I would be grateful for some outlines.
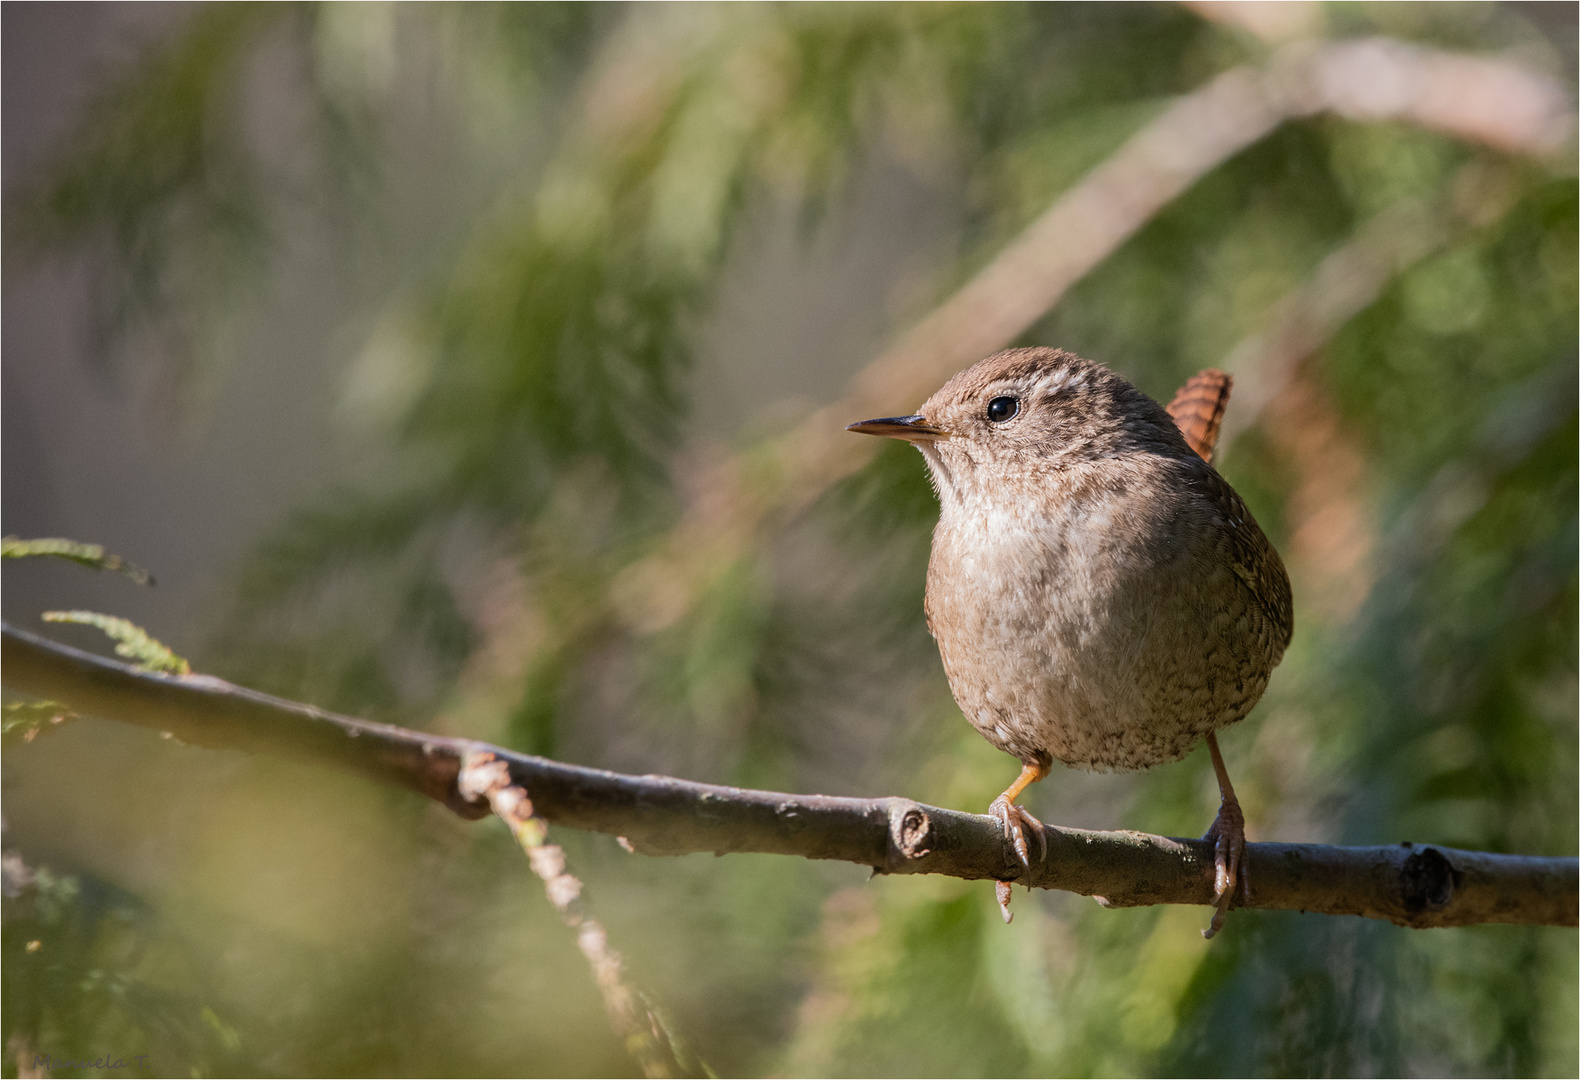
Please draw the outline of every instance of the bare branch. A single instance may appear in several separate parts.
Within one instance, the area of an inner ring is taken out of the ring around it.
[[[463,766],[489,755],[507,768],[510,785],[528,791],[535,816],[556,824],[616,835],[631,850],[649,854],[761,852],[850,862],[887,873],[935,873],[969,879],[1020,880],[1020,870],[993,819],[891,798],[868,799],[755,791],[654,776],[632,776],[549,761],[482,744],[358,720],[256,692],[210,677],[151,674],[4,626],[1,659],[8,689],[61,701],[75,711],[161,730],[200,745],[278,754],[338,767],[425,795],[474,820],[490,813],[487,799],[469,797],[457,787]],[[1434,846],[1345,847],[1257,842],[1247,847],[1256,872],[1253,907],[1375,917],[1415,928],[1491,922],[1575,926],[1580,897],[1580,859],[1471,852]],[[1169,838],[1130,831],[1094,832],[1049,826],[1047,858],[1025,883],[1100,897],[1108,907],[1170,903],[1210,905],[1213,869],[1211,847],[1198,840]]]

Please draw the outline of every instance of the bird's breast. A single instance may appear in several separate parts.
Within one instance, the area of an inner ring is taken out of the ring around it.
[[[1271,662],[1259,665],[1241,640],[1248,631],[1233,598],[1244,593],[1239,583],[1214,577],[1233,574],[1206,558],[1180,514],[1160,510],[1156,500],[1137,502],[1120,489],[1028,513],[1023,506],[986,507],[973,514],[945,513],[935,533],[927,587],[927,613],[954,695],[968,718],[990,741],[1025,761],[1044,755],[1090,769],[1131,769],[1179,758],[1207,732],[1241,717],[1262,691]]]

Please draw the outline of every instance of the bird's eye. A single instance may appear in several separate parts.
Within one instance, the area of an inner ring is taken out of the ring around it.
[[[1020,404],[1017,398],[1010,396],[1000,396],[993,399],[987,404],[987,418],[994,423],[1003,423],[1013,418],[1018,413]]]

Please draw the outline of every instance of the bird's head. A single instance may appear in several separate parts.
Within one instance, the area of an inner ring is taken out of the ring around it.
[[[952,496],[967,504],[1004,494],[1006,487],[1041,484],[1049,473],[1079,464],[1134,453],[1191,454],[1173,421],[1161,406],[1105,366],[1061,350],[1042,347],[1006,350],[989,357],[953,377],[913,415],[869,420],[849,425],[847,430],[902,439],[917,445],[927,459],[935,483],[947,505]]]

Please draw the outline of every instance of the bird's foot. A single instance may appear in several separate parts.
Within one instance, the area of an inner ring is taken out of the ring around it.
[[[989,807],[988,814],[996,820],[1003,830],[1006,841],[1010,843],[1023,867],[1029,870],[1031,865],[1026,832],[1029,827],[1037,838],[1040,860],[1045,860],[1047,852],[1046,839],[1041,822],[1023,807],[1011,801],[1007,795],[1000,795]]]
[[[1031,864],[1026,834],[1028,828],[1035,832],[1038,843],[1040,861],[1047,861],[1047,841],[1042,823],[1014,801],[1028,785],[1041,779],[1047,774],[1048,760],[1040,755],[1032,761],[1023,761],[1023,768],[1017,780],[989,805],[988,813],[998,823],[1026,874],[1022,874],[1030,888],[1029,873]],[[1013,919],[1008,907],[1012,889],[1009,882],[999,881],[995,892],[1006,924]]]
[[[1217,817],[1202,839],[1214,842],[1214,902],[1216,909],[1209,927],[1202,931],[1204,938],[1211,939],[1222,927],[1224,920],[1234,898],[1237,885],[1246,903],[1251,899],[1245,844],[1244,817],[1237,800],[1231,797],[1223,800]]]
[[[1046,839],[1041,822],[1027,810],[1011,801],[1007,794],[1001,795],[991,804],[988,812],[999,824],[1023,867],[1028,871],[1031,865],[1026,834],[1028,827],[1037,837],[1040,860],[1045,860],[1047,852]],[[1009,924],[1013,917],[1009,909],[1011,894],[1011,883],[1006,881],[996,881],[996,895],[1004,921]]]

